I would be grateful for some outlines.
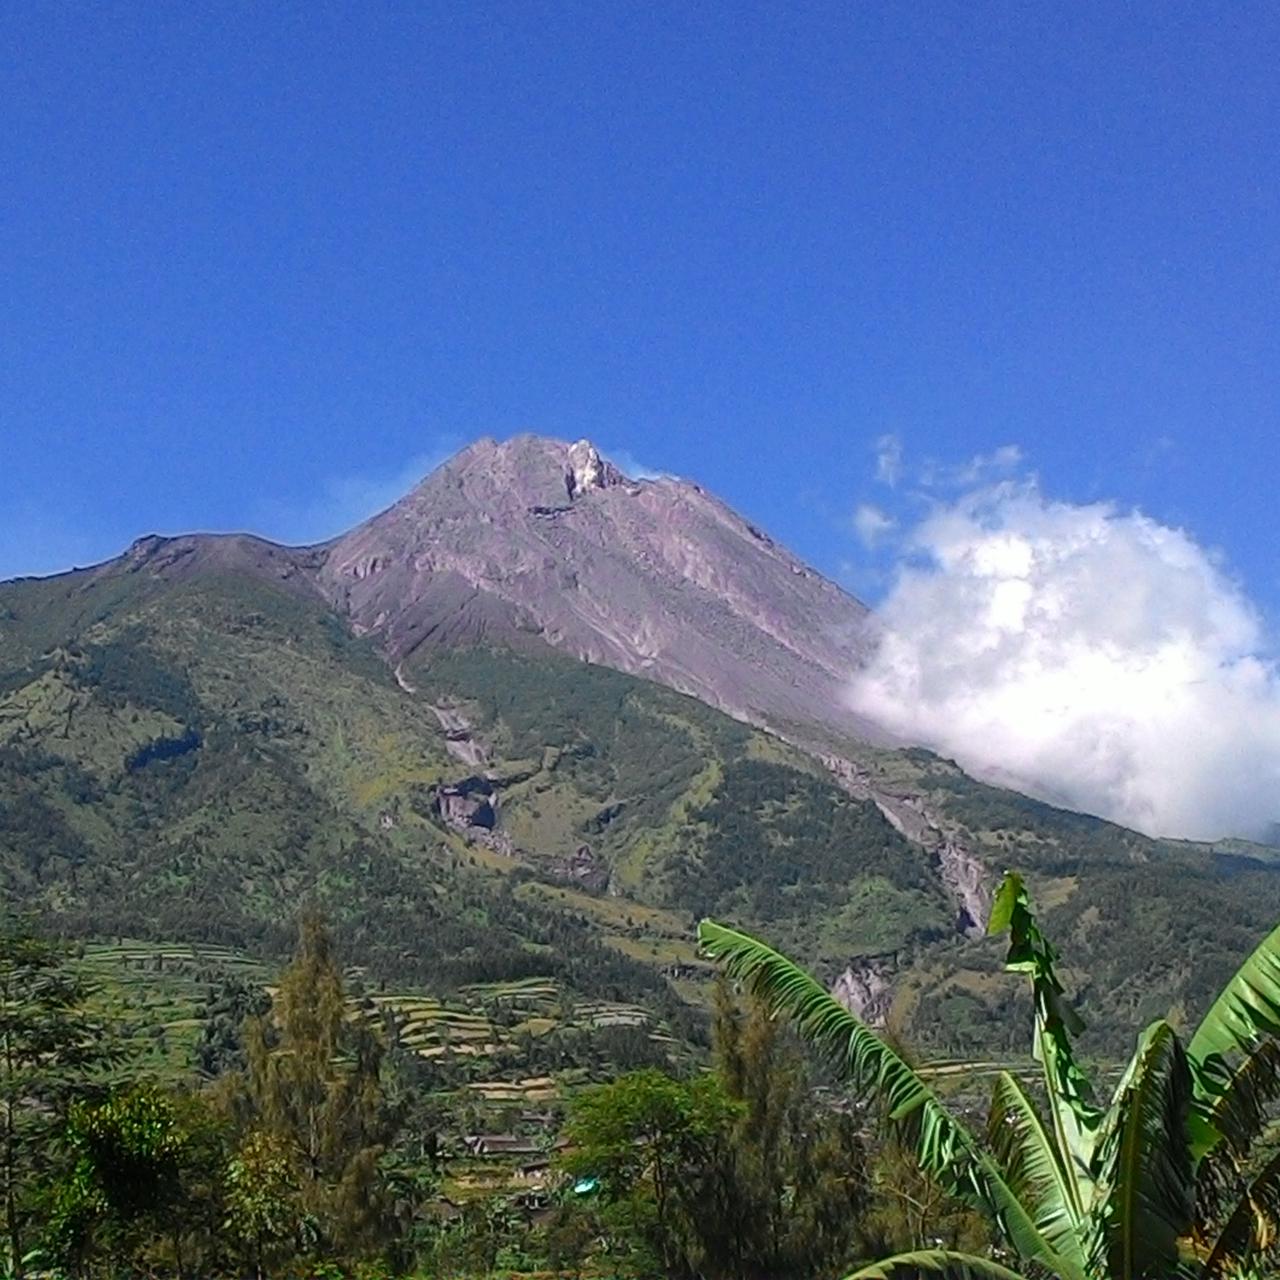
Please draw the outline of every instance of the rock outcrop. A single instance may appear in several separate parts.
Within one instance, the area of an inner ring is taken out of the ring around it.
[[[857,1017],[873,1026],[884,1026],[893,1000],[892,979],[892,967],[888,961],[872,960],[849,965],[836,980],[831,989],[831,994]]]
[[[571,500],[583,496],[592,490],[624,484],[626,479],[618,469],[604,459],[590,441],[581,439],[569,447],[567,457],[566,489]]]
[[[450,826],[465,831],[472,831],[476,829],[493,830],[497,821],[496,809],[497,799],[493,785],[486,778],[470,777],[459,782],[438,787],[435,796],[436,808],[441,818]]]

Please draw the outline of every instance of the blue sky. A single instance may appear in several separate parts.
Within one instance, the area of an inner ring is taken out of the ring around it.
[[[890,579],[855,532],[854,512],[872,506],[903,528],[930,499],[918,485],[877,483],[877,440],[899,440],[908,478],[1014,444],[1047,493],[1068,502],[1133,505],[1216,551],[1268,616],[1280,610],[1274,492],[1280,388],[1280,76],[1280,15],[1270,4],[964,4],[287,4],[12,6],[0,42],[0,577],[104,558],[144,531],[248,527],[288,540],[322,537],[393,494],[443,451],[483,434],[587,435],[648,465],[696,477],[821,566],[874,597]]]

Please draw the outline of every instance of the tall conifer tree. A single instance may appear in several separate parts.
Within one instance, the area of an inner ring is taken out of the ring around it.
[[[380,1224],[391,1217],[382,1213],[379,1161],[395,1131],[395,1118],[385,1098],[382,1079],[382,1050],[374,1032],[359,1021],[349,1021],[341,972],[335,958],[330,935],[319,913],[309,910],[303,915],[295,958],[282,977],[270,1015],[250,1020],[246,1028],[247,1090],[252,1129],[272,1136],[289,1154],[297,1175],[301,1210],[332,1244],[347,1252],[361,1252],[379,1243]]]
[[[123,1056],[123,1042],[87,1010],[93,987],[58,947],[9,926],[0,930],[0,1183],[9,1274],[22,1276],[32,1184],[49,1167],[55,1130],[62,1124],[71,1102],[90,1093],[96,1071]]]

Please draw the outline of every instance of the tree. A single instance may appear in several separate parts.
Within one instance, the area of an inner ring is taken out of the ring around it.
[[[890,1257],[855,1273],[859,1280],[926,1274],[974,1280],[1018,1280],[1018,1265],[1026,1275],[1049,1273],[1064,1280],[1150,1280],[1177,1275],[1209,1280],[1259,1273],[1280,1258],[1280,1161],[1267,1122],[1268,1106],[1280,1098],[1280,926],[1268,935],[1225,987],[1186,1044],[1166,1020],[1147,1026],[1109,1102],[1100,1102],[1071,1045],[1081,1025],[1055,972],[1056,953],[1040,931],[1020,877],[1007,874],[993,906],[990,931],[1009,934],[1006,968],[1029,977],[1035,1010],[1033,1053],[1041,1069],[1044,1109],[1011,1073],[998,1073],[984,1140],[972,1133],[903,1057],[790,960],[748,935],[705,920],[698,930],[704,948],[776,1011],[789,1014],[804,1037],[832,1056],[856,1088],[884,1104],[893,1134],[945,1190],[987,1215],[1003,1248],[1000,1260],[946,1249],[919,1250]]]
[[[0,931],[0,1175],[9,1273],[21,1277],[34,1183],[49,1169],[55,1145],[53,1140],[74,1101],[92,1094],[99,1070],[124,1056],[121,1041],[86,1007],[95,989],[59,948],[17,930]]]
[[[732,1106],[713,1077],[704,1074],[690,1081],[676,1080],[655,1069],[642,1069],[583,1091],[574,1101],[566,1133],[573,1153],[565,1161],[568,1171],[589,1183],[598,1184],[617,1236],[645,1240],[667,1274],[687,1271],[688,1223],[698,1207],[698,1188],[705,1170],[712,1166],[714,1148],[723,1138]]]
[[[302,918],[297,952],[281,980],[270,1015],[251,1019],[246,1026],[246,1129],[266,1135],[287,1156],[295,1175],[300,1210],[317,1224],[328,1245],[350,1253],[368,1252],[381,1242],[390,1217],[381,1201],[380,1159],[395,1131],[397,1121],[385,1098],[382,1080],[382,1050],[374,1032],[359,1021],[348,1021],[343,985],[327,929],[318,914],[308,911]]]
[[[863,1245],[860,1256],[869,1258],[936,1248],[972,1253],[989,1249],[990,1234],[982,1215],[958,1201],[920,1167],[913,1152],[894,1137],[878,1146],[869,1160],[870,1202],[860,1224]]]
[[[193,1230],[206,1238],[217,1220],[216,1190],[222,1155],[221,1137],[201,1099],[138,1083],[96,1103],[81,1102],[72,1106],[62,1139],[73,1161],[56,1186],[49,1234],[59,1256],[80,1272],[94,1255],[103,1255],[119,1266],[143,1265],[165,1254],[180,1277],[191,1259],[184,1248],[184,1237]]]
[[[201,1076],[211,1080],[225,1072],[244,1069],[246,1062],[243,1040],[244,1023],[250,1018],[264,1016],[270,1006],[270,999],[258,984],[248,982],[239,975],[231,974],[224,978],[218,991],[211,994],[199,1040],[195,1048],[196,1067]]]
[[[226,1210],[225,1229],[246,1251],[256,1280],[262,1280],[267,1261],[276,1249],[299,1240],[302,1224],[293,1162],[284,1143],[272,1135],[260,1131],[249,1134],[229,1162],[226,1175]]]
[[[693,1219],[699,1250],[698,1269],[703,1274],[740,1278],[811,1275],[843,1264],[859,1242],[861,1224],[869,1206],[868,1157],[851,1118],[819,1103],[801,1055],[761,1000],[752,997],[742,1013],[723,980],[717,987],[713,1031],[716,1074],[727,1097],[736,1105],[717,1153],[721,1166],[708,1181],[711,1203]]]
[[[572,1150],[565,1167],[596,1192],[566,1206],[554,1225],[559,1249],[594,1232],[630,1247],[637,1268],[722,1280],[808,1276],[843,1261],[857,1239],[868,1199],[865,1153],[852,1119],[819,1102],[798,1052],[759,1000],[740,1012],[726,984],[720,984],[713,1030],[715,1069],[684,1081],[654,1069],[639,1070],[585,1092],[575,1101],[567,1131]],[[649,1247],[647,1255],[636,1250],[637,1241]]]

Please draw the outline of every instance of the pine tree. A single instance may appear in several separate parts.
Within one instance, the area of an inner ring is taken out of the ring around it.
[[[94,988],[59,948],[8,926],[0,934],[0,1178],[9,1275],[22,1277],[32,1184],[48,1168],[54,1133],[62,1124],[72,1103],[93,1093],[95,1072],[123,1057],[123,1042],[86,1010]]]
[[[342,978],[324,922],[315,911],[307,911],[302,917],[298,949],[279,986],[270,1015],[251,1019],[246,1026],[248,1128],[270,1136],[288,1156],[296,1174],[300,1207],[331,1246],[351,1254],[365,1253],[379,1242],[384,1215],[378,1163],[395,1131],[395,1118],[386,1100],[382,1079],[382,1048],[374,1032],[359,1021],[349,1022]]]
[[[698,1214],[704,1272],[738,1277],[804,1275],[840,1267],[858,1254],[861,1221],[868,1204],[865,1149],[849,1118],[819,1104],[798,1051],[764,1007],[753,999],[742,1012],[724,981],[717,984],[713,1026],[716,1074],[727,1097],[736,1104],[735,1119],[721,1146],[720,1169],[706,1181],[715,1211]]]

